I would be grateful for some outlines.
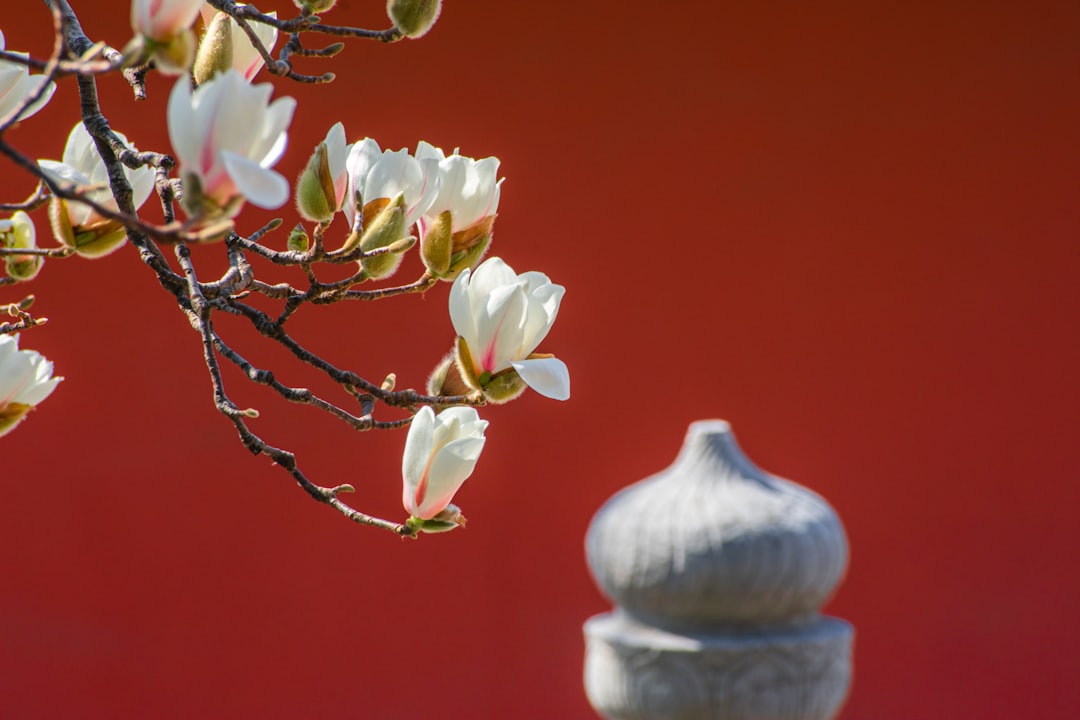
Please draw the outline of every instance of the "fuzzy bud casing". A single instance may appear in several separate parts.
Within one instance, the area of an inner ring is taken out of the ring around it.
[[[332,220],[337,210],[334,184],[329,165],[327,144],[323,141],[316,148],[296,184],[296,201],[299,212],[306,219],[313,222],[328,223]]]
[[[385,204],[369,224],[365,222],[365,229],[359,241],[361,249],[366,252],[392,246],[407,238],[406,231],[406,208],[403,194],[399,194],[394,199]],[[370,257],[365,257],[360,262],[367,276],[374,279],[387,277],[397,270],[402,258],[400,251],[393,251]],[[378,204],[378,200],[367,205],[371,206]],[[366,217],[369,208],[365,206],[364,211]]]
[[[396,28],[408,38],[419,38],[428,32],[437,20],[441,11],[442,0],[387,0],[387,13]]]
[[[307,252],[310,246],[310,240],[306,231],[300,223],[290,232],[287,241],[287,249],[294,252]]]
[[[325,12],[333,8],[336,4],[337,0],[294,0],[294,5],[298,8],[313,14],[317,14]]]
[[[209,80],[215,75],[227,71],[233,64],[233,35],[229,16],[219,11],[214,16],[209,25],[199,44],[192,69],[192,73],[196,83],[200,85]]]
[[[36,248],[36,232],[32,220],[24,211],[16,211],[10,220],[4,221],[0,230],[0,246],[13,249],[29,249]],[[8,275],[16,280],[23,281],[31,280],[39,273],[44,261],[43,257],[36,255],[6,255],[5,260],[5,270]]]

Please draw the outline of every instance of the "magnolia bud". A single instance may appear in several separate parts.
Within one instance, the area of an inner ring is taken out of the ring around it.
[[[473,390],[482,390],[483,386],[481,377],[476,374],[474,361],[470,350],[464,338],[458,336],[455,342],[454,351],[454,358],[459,377],[464,384]]]
[[[406,208],[403,194],[398,194],[395,199],[386,203],[370,223],[365,222],[365,230],[359,241],[361,249],[366,252],[394,245],[394,251],[384,253],[371,257],[361,259],[361,266],[369,278],[384,278],[396,271],[402,259],[401,251],[394,244],[407,238],[405,222]],[[367,205],[372,206],[386,201],[385,200],[376,200]],[[368,207],[363,209],[367,216]]]
[[[334,182],[329,166],[327,145],[323,141],[316,148],[296,184],[296,201],[299,212],[306,220],[322,223],[329,223],[337,212]]]
[[[442,278],[450,268],[451,262],[452,238],[451,228],[452,224],[452,215],[450,211],[445,211],[438,215],[432,224],[426,230],[420,241],[420,254],[426,268],[434,277]]]
[[[295,6],[303,11],[316,14],[325,12],[333,8],[338,0],[293,0]]]
[[[427,394],[433,396],[456,396],[472,394],[475,390],[465,383],[455,363],[455,353],[450,353],[442,359],[429,376],[426,387]]]
[[[200,42],[195,58],[192,73],[196,83],[200,85],[209,80],[215,75],[227,71],[233,64],[233,35],[230,16],[218,11],[214,16]]]
[[[290,233],[287,240],[287,246],[288,250],[296,252],[307,252],[310,245],[310,241],[305,229],[301,224],[298,224]]]
[[[495,216],[491,215],[470,228],[454,233],[450,265],[443,279],[452,281],[466,269],[474,268],[488,249],[492,238],[492,228]]]
[[[4,221],[0,225],[0,247],[16,249],[27,249],[36,248],[36,232],[32,220],[24,211],[16,211],[10,220]],[[32,279],[38,274],[43,264],[43,257],[36,255],[7,255],[5,259],[5,267],[7,275],[17,280],[24,281]]]
[[[431,29],[441,12],[442,0],[387,0],[387,13],[396,28],[405,36],[411,38],[421,37]]]
[[[514,368],[509,368],[493,375],[483,388],[482,392],[485,399],[492,404],[502,404],[510,401],[521,395],[527,386]]]

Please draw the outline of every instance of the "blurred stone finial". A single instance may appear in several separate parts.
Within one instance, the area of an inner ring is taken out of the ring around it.
[[[726,421],[703,421],[692,424],[680,454],[671,467],[614,495],[594,516],[586,541],[588,564],[600,588],[617,605],[615,611],[592,618],[586,623],[585,688],[595,709],[610,720],[825,720],[836,716],[850,688],[853,629],[847,622],[818,614],[846,572],[848,545],[839,518],[825,500],[803,487],[761,471],[743,455]]]

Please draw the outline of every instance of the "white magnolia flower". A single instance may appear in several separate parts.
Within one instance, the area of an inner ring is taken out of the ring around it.
[[[164,42],[190,29],[203,5],[203,0],[132,0],[131,11],[131,26],[138,34],[159,42]]]
[[[425,214],[424,224],[428,224],[441,213],[450,211],[452,215],[452,232],[458,232],[473,226],[494,215],[497,211],[502,180],[497,178],[500,161],[495,156],[477,160],[454,153],[447,157],[441,149],[420,140],[415,156],[421,161],[430,160],[438,163],[440,182],[438,196]]]
[[[23,420],[28,411],[47,398],[63,378],[52,376],[53,364],[35,351],[18,349],[18,335],[0,335],[0,436],[5,435]]]
[[[0,221],[0,247],[12,249],[32,249],[37,248],[36,237],[36,229],[32,220],[28,214],[21,210],[15,212],[10,219]],[[33,279],[39,272],[43,264],[44,258],[39,255],[28,254],[26,255],[8,255],[4,257],[5,263],[5,269],[8,275],[16,280],[25,281]]]
[[[484,431],[488,423],[480,418],[473,407],[455,407],[444,410],[436,416],[431,407],[425,406],[414,417],[407,436],[402,463],[403,489],[403,505],[412,517],[428,520],[443,512],[466,479],[471,475],[485,443]]]
[[[100,189],[87,193],[88,198],[112,210],[118,209],[108,184],[108,172],[91,135],[81,122],[75,125],[67,138],[61,162],[49,160],[38,160],[39,167],[56,180],[84,185],[101,185]],[[125,167],[124,171],[133,193],[133,202],[136,209],[140,208],[154,190],[154,170],[149,167],[134,169]],[[67,205],[66,211],[71,225],[76,227],[93,225],[104,219],[89,205],[73,202]],[[130,148],[130,144],[123,134],[116,132],[117,136]]]
[[[26,98],[37,91],[48,80],[42,75],[30,75],[27,65],[0,59],[0,118],[5,117]],[[40,110],[49,101],[55,90],[55,83],[49,82],[41,97],[22,112],[20,119],[28,118]],[[0,51],[6,48],[4,36],[0,31]],[[16,53],[22,57],[27,57],[27,53]]]
[[[358,191],[364,205],[380,199],[392,200],[400,194],[404,196],[406,212],[405,226],[410,227],[427,212],[438,193],[439,186],[437,162],[418,160],[403,149],[398,151],[382,151],[377,142],[369,137],[351,146],[346,163],[349,181],[349,185],[342,210],[351,226],[355,225],[356,213],[354,197]]]
[[[460,339],[467,347],[473,367],[460,367],[463,360],[459,354],[459,369],[464,378],[477,378],[483,387],[487,378],[512,367],[525,384],[545,396],[560,400],[568,399],[570,394],[569,373],[565,363],[553,357],[529,357],[548,333],[556,318],[565,288],[552,282],[541,272],[528,272],[518,275],[497,256],[484,261],[475,271],[466,270],[454,281],[449,296],[449,309],[453,326]]]
[[[285,178],[271,169],[281,157],[286,147],[287,131],[297,103],[289,96],[269,102],[273,87],[269,84],[250,85],[238,71],[231,69],[206,82],[192,92],[188,78],[180,78],[171,93],[168,106],[168,127],[171,143],[180,164],[180,173],[184,188],[184,201],[189,213],[219,212],[231,217],[237,214],[244,198],[261,208],[272,209],[282,206],[289,199],[289,184]]]

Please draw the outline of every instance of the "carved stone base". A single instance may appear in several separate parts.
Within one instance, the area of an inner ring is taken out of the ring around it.
[[[592,617],[586,624],[585,686],[591,704],[608,720],[826,720],[836,717],[850,686],[853,629],[849,622],[822,616],[801,627],[743,633],[675,634],[637,623],[618,611]]]

